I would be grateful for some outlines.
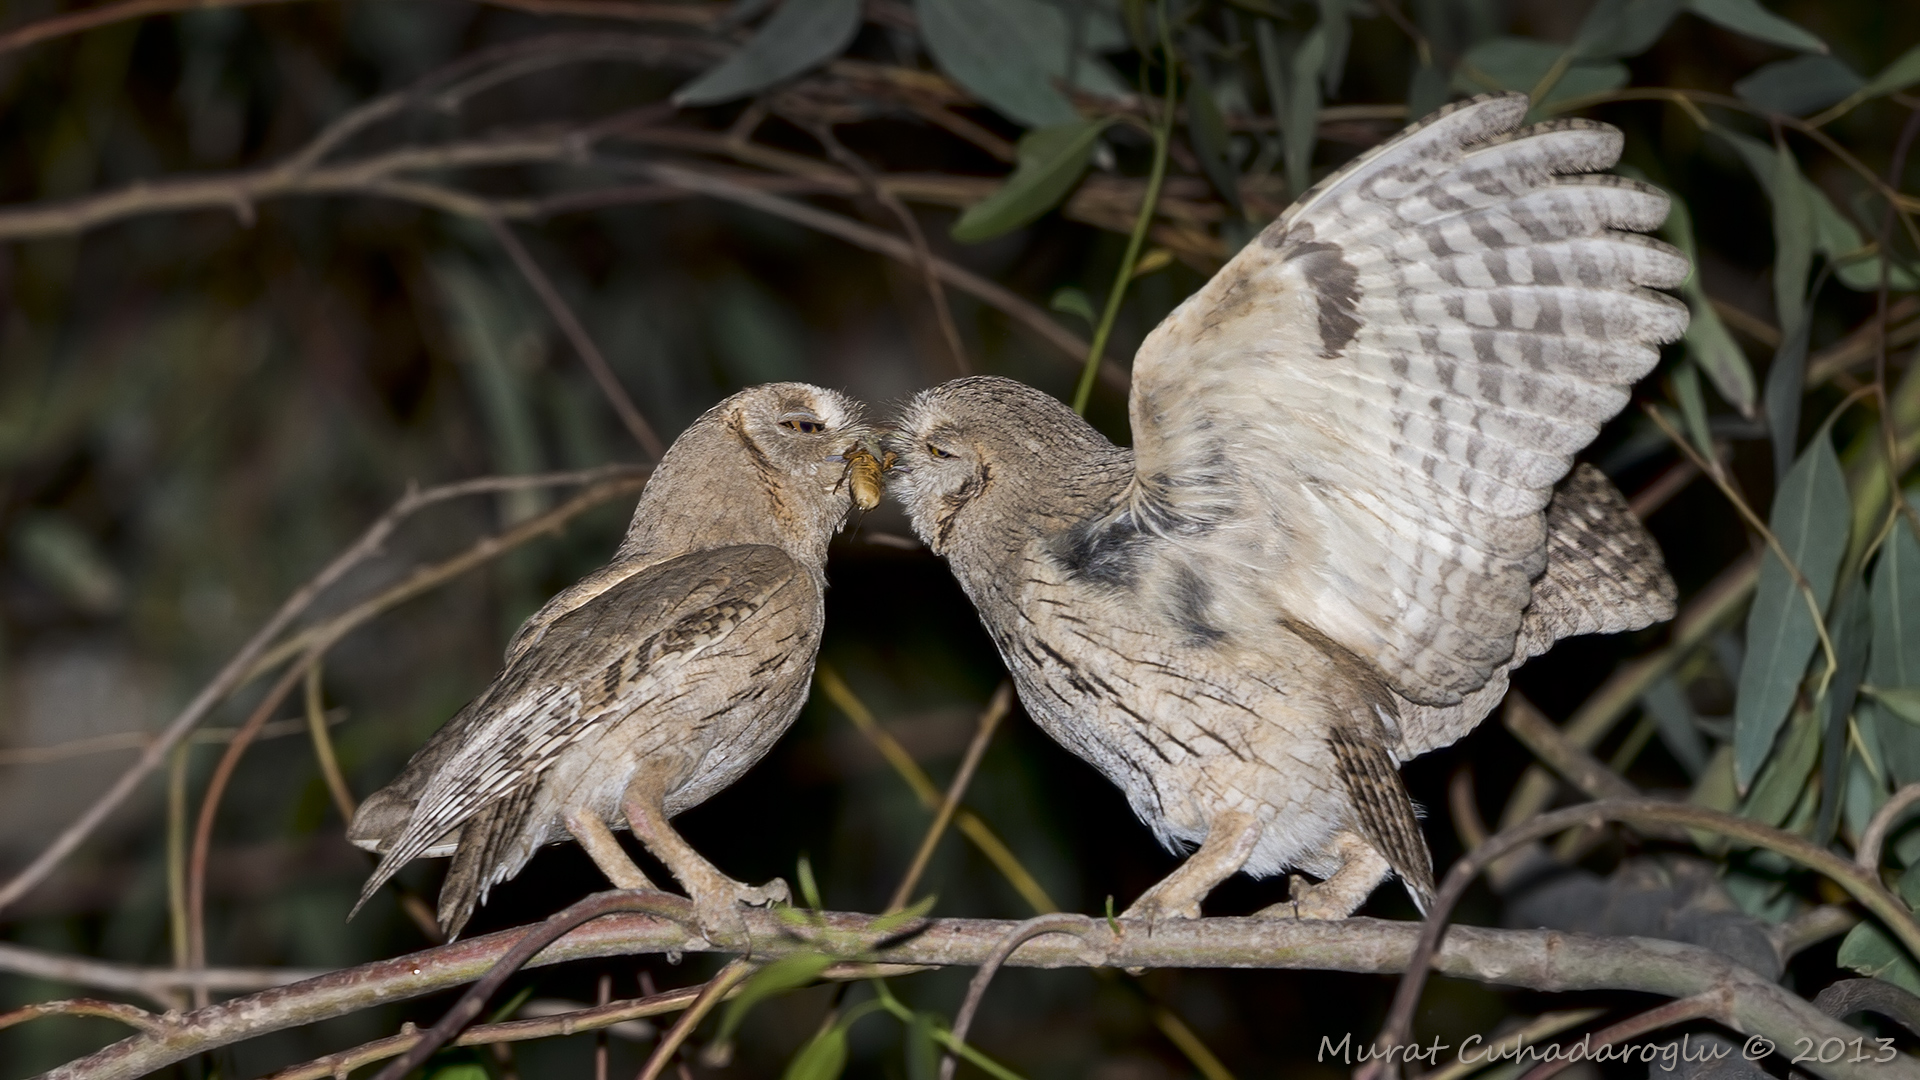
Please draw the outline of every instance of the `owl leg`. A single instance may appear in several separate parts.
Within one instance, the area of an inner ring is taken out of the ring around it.
[[[715,935],[744,937],[745,927],[736,905],[744,904],[759,906],[790,901],[790,889],[779,877],[762,886],[752,887],[728,877],[686,842],[670,824],[663,802],[668,785],[643,766],[628,786],[623,803],[631,829],[651,853],[662,861],[694,902],[696,917],[703,934],[713,941]]]
[[[589,808],[580,807],[566,814],[564,820],[567,829],[602,872],[616,888],[626,890],[652,890],[656,888],[625,852],[605,822]]]
[[[1263,828],[1255,815],[1242,811],[1225,811],[1212,818],[1206,839],[1192,856],[1170,875],[1149,889],[1122,914],[1121,918],[1144,918],[1153,923],[1165,918],[1197,919],[1201,914],[1200,903],[1212,889],[1243,867],[1255,848]]]
[[[1391,864],[1380,852],[1354,831],[1342,830],[1335,835],[1329,847],[1343,860],[1340,868],[1322,882],[1311,884],[1297,875],[1290,880],[1290,899],[1258,911],[1255,917],[1322,919],[1343,919],[1350,916],[1392,872]]]

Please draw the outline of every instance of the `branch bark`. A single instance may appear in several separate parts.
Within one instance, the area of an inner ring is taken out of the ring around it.
[[[1436,957],[1436,971],[1475,981],[1547,991],[1625,989],[1681,998],[1714,991],[1728,995],[1730,1025],[1743,1034],[1760,1034],[1785,1047],[1801,1036],[1853,1038],[1853,1031],[1787,991],[1715,952],[1690,945],[1649,939],[1453,927]],[[528,930],[502,932],[340,971],[178,1016],[162,1031],[140,1033],[46,1074],[58,1080],[131,1080],[184,1058],[261,1035],[447,989],[481,978]],[[1339,921],[1219,918],[1156,924],[1088,919],[1083,937],[1051,935],[1026,943],[1007,962],[1020,967],[1213,967],[1328,970],[1380,974],[1401,973],[1413,953],[1421,925],[1359,918]],[[1019,923],[1010,920],[928,919],[880,948],[866,949],[872,916],[829,912],[813,922],[792,923],[779,912],[756,909],[744,912],[749,939],[725,950],[769,960],[804,949],[888,964],[979,966]],[[713,951],[715,947],[671,921],[638,915],[609,915],[567,935],[533,959],[535,967],[589,958],[675,951]],[[1887,1065],[1809,1064],[1827,1080],[1920,1080],[1920,1063],[1904,1057]]]

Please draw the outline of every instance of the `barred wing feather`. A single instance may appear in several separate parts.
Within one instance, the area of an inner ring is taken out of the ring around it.
[[[1310,191],[1152,332],[1137,355],[1130,409],[1138,465],[1127,514],[1166,539],[1184,568],[1168,580],[1211,582],[1210,604],[1229,619],[1278,616],[1307,624],[1374,664],[1403,698],[1424,705],[1453,705],[1509,662],[1533,581],[1546,565],[1544,507],[1577,453],[1627,401],[1629,388],[1686,327],[1685,306],[1653,289],[1678,286],[1688,269],[1681,253],[1640,233],[1662,223],[1668,200],[1654,188],[1611,175],[1586,175],[1616,162],[1622,139],[1613,127],[1574,119],[1520,128],[1526,97],[1506,94],[1454,105],[1363,156]]]

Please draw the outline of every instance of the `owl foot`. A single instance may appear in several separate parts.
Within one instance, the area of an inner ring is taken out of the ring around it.
[[[1223,811],[1214,817],[1205,841],[1184,864],[1141,896],[1121,917],[1146,919],[1150,925],[1169,918],[1196,919],[1201,917],[1201,901],[1222,881],[1241,869],[1257,844],[1262,827],[1255,815],[1239,811]]]
[[[715,870],[709,875],[692,871],[682,880],[693,900],[695,917],[703,937],[715,944],[743,941],[748,935],[741,908],[748,906],[760,907],[790,902],[790,889],[783,879],[775,878],[763,885],[751,886],[733,880]]]
[[[1290,900],[1259,910],[1255,917],[1318,919],[1326,920],[1347,918],[1361,906],[1391,871],[1384,857],[1352,833],[1335,834],[1334,848],[1347,858],[1339,869],[1323,881],[1313,884],[1297,874],[1290,877]]]

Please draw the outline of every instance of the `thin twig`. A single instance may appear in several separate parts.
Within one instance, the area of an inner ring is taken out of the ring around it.
[[[1031,939],[1046,934],[1056,933],[1069,934],[1084,938],[1095,921],[1085,916],[1075,914],[1058,913],[1033,917],[1012,928],[985,958],[969,983],[968,990],[951,1029],[952,1038],[957,1043],[964,1043],[980,1004],[993,977],[1019,947]],[[957,1064],[956,1054],[949,1052],[943,1056],[938,1080],[952,1080]]]
[[[841,144],[829,124],[814,124],[807,128],[837,162],[855,177],[870,196],[898,220],[911,245],[917,267],[921,274],[954,367],[962,377],[973,373],[953,317],[927,241],[915,215],[900,199],[885,188],[865,161]]]
[[[306,722],[320,771],[343,822],[350,824],[357,809],[357,804],[340,768],[326,720],[322,692],[323,661],[317,657],[306,669],[304,702]]]
[[[218,992],[251,992],[306,980],[325,973],[317,969],[267,968],[214,968],[192,971],[171,967],[145,967],[53,953],[0,941],[0,971],[81,987],[142,995],[169,1009],[182,1005],[177,992],[201,985]]]
[[[38,885],[119,807],[218,703],[258,674],[271,669],[327,636],[326,626],[341,634],[353,626],[338,619],[299,636],[292,647],[268,653],[268,646],[322,594],[355,567],[379,551],[398,524],[420,510],[455,497],[518,487],[584,483],[603,476],[634,476],[632,466],[539,476],[476,479],[409,493],[369,526],[362,536],[296,590],[153,741],[115,782],[30,863],[0,887],[0,911]],[[475,546],[468,554],[441,566],[455,572],[493,557],[589,508],[581,503],[587,492],[570,503]],[[404,599],[445,579],[416,576],[388,594]],[[602,501],[633,486],[632,479],[615,479],[590,490]]]
[[[699,1022],[741,982],[755,970],[755,965],[743,957],[729,962],[706,983],[694,1001],[659,1042],[638,1075],[638,1080],[656,1080]]]
[[[1602,1015],[1605,1009],[1588,1008],[1544,1013],[1516,1029],[1483,1044],[1463,1046],[1460,1056],[1450,1063],[1424,1075],[1420,1080],[1460,1080],[1517,1053],[1521,1048],[1552,1036]]]
[[[139,731],[79,739],[42,746],[22,747],[0,751],[0,766],[21,766],[45,764],[98,754],[142,750],[152,743],[155,736],[147,732]],[[181,745],[226,745],[236,736],[238,729],[231,727],[208,727],[195,730]],[[307,720],[301,719],[269,723],[256,737],[256,741],[265,741],[303,733],[308,730]],[[323,724],[339,724],[345,713],[336,709],[332,715],[323,717]]]
[[[1697,806],[1646,800],[1608,800],[1584,804],[1542,814],[1499,833],[1458,861],[1448,872],[1426,916],[1419,941],[1397,991],[1383,1031],[1376,1044],[1389,1049],[1408,1044],[1415,1007],[1455,904],[1478,874],[1507,851],[1571,827],[1615,821],[1677,825],[1717,833],[1776,852],[1835,881],[1893,931],[1907,949],[1920,956],[1920,927],[1913,914],[1876,879],[1845,859],[1796,835],[1747,819]],[[1364,1080],[1381,1076],[1389,1058],[1376,1058],[1356,1074]]]
[[[138,18],[200,10],[258,6],[287,3],[292,0],[127,0],[48,17],[0,35],[0,55],[51,40]],[[724,16],[724,11],[710,5],[678,3],[637,3],[630,0],[473,0],[479,4],[501,7],[536,15],[582,17],[709,26]]]
[[[548,918],[536,928],[524,934],[456,1004],[403,1055],[380,1072],[375,1080],[399,1080],[424,1062],[468,1026],[502,984],[530,962],[541,951],[584,923],[615,913],[638,913],[675,921],[688,919],[686,901],[663,894],[649,891],[603,892],[582,900]]]
[[[1012,684],[1003,680],[979,718],[975,734],[906,873],[902,877],[886,909],[889,913],[902,910],[906,907],[940,840],[949,825],[1000,722],[1011,708]]]
[[[1692,1020],[1710,1018],[1726,1023],[1728,1002],[1723,994],[1708,993],[1676,1000],[1625,1019],[1582,1040],[1582,1046],[1595,1050],[1636,1038],[1656,1030]],[[1546,1080],[1577,1062],[1570,1056],[1546,1061],[1524,1074],[1521,1080]]]
[[[1874,814],[1863,832],[1856,850],[1855,861],[1862,871],[1879,877],[1881,850],[1886,836],[1904,813],[1915,804],[1920,802],[1920,783],[1911,783],[1901,787]]]
[[[116,1020],[146,1032],[164,1031],[168,1024],[164,1018],[134,1006],[95,999],[70,999],[29,1005],[0,1014],[0,1030],[31,1020],[52,1015],[71,1015],[101,1017]]]
[[[1166,84],[1161,114],[1153,129],[1154,151],[1148,180],[1131,234],[1088,350],[1072,402],[1073,410],[1084,417],[1096,375],[1127,289],[1133,278],[1142,247],[1155,215],[1166,172],[1174,121],[1178,79],[1165,18],[1160,21]]]
[[[581,322],[550,279],[508,224],[496,216],[488,216],[485,222],[569,341],[629,433],[650,459],[658,460],[665,455],[666,446],[640,411]]]
[[[1821,603],[1811,583],[1774,533],[1741,496],[1718,463],[1705,460],[1687,438],[1675,429],[1659,409],[1648,403],[1643,403],[1643,410],[1672,442],[1712,479],[1747,524],[1759,534],[1775,557],[1789,573],[1806,604],[1820,644],[1827,667],[1820,684],[1822,694],[1827,681],[1839,667],[1831,637],[1826,628]]]
[[[308,667],[321,658],[315,651],[302,662],[289,666],[280,679],[265,695],[226,749],[208,783],[196,822],[187,869],[187,923],[188,965],[192,970],[206,966],[205,904],[206,872],[211,845],[213,823],[227,786],[244,752],[267,721],[306,674]],[[195,1007],[208,1005],[208,990],[203,986],[194,988]]]
[[[831,666],[822,663],[816,670],[816,684],[849,718],[909,787],[924,807],[930,810],[940,805],[941,794],[926,773],[892,735],[879,726],[872,713]],[[964,807],[956,812],[953,823],[993,864],[1038,915],[1059,911],[1059,906],[985,821]]]

